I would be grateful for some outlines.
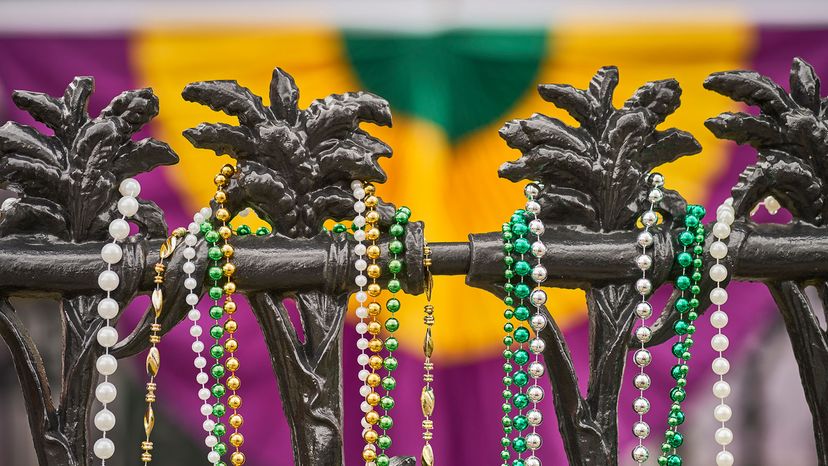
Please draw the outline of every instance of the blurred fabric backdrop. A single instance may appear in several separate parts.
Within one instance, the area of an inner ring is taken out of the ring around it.
[[[674,77],[683,85],[683,104],[666,124],[693,132],[705,151],[663,167],[668,187],[680,191],[689,200],[714,208],[725,199],[740,170],[755,159],[752,151],[715,139],[702,125],[707,117],[741,108],[731,101],[701,88],[704,77],[715,71],[752,68],[785,84],[792,58],[800,55],[828,78],[828,7],[825,2],[663,2],[656,7],[646,2],[523,2],[298,2],[0,2],[0,119],[34,123],[8,99],[15,88],[59,94],[75,75],[92,75],[97,80],[90,111],[96,114],[116,93],[136,87],[152,87],[160,98],[161,111],[149,132],[172,145],[181,157],[179,166],[160,168],[142,178],[142,195],[164,208],[170,228],[187,224],[191,213],[210,199],[212,173],[230,159],[190,147],[180,132],[203,121],[232,121],[204,107],[182,101],[180,93],[187,82],[231,78],[265,96],[272,69],[278,65],[293,75],[301,90],[301,106],[332,93],[366,89],[391,101],[394,128],[369,128],[393,147],[394,157],[382,161],[390,180],[378,189],[384,199],[413,209],[413,219],[425,221],[429,241],[463,241],[470,232],[495,231],[512,210],[522,204],[521,187],[496,177],[499,164],[518,156],[496,134],[503,121],[540,112],[569,121],[569,117],[536,96],[537,83],[567,83],[583,88],[601,65],[620,67],[617,105],[645,81]],[[498,465],[502,308],[496,298],[465,286],[462,276],[435,279],[436,394],[435,445],[437,464]],[[732,284],[730,324],[735,440],[732,448],[740,465],[815,465],[811,423],[786,334],[766,288],[757,284]],[[184,324],[163,339],[154,463],[163,465],[206,465],[189,334]],[[292,464],[289,434],[260,330],[246,307],[239,312],[247,464],[280,466]],[[421,312],[424,297],[407,297],[403,305],[393,453],[420,454]],[[686,465],[711,464],[714,452],[710,362],[713,352],[699,343],[689,382]],[[136,464],[139,456],[144,375],[140,356],[124,364],[118,373],[117,450],[110,466]],[[0,401],[12,418],[0,424],[0,435],[6,446],[0,465],[35,465],[22,397],[6,348],[0,344]],[[566,333],[585,388],[587,328],[583,291],[553,290],[550,309]],[[360,418],[353,314],[345,327],[346,460],[360,465]],[[53,384],[58,378],[60,322],[54,302],[31,301],[24,316],[43,352]],[[653,398],[656,405],[648,420],[659,433],[667,406],[669,351],[666,345],[655,351]],[[566,463],[548,396],[540,457],[549,465]],[[630,464],[633,389],[625,382],[620,404],[622,460]],[[120,334],[127,334],[147,305],[139,299],[119,322]],[[709,342],[710,325],[701,325],[699,342]],[[660,435],[652,435],[647,443],[656,451]]]

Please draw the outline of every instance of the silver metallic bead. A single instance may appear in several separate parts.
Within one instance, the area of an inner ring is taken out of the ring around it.
[[[649,318],[652,314],[653,310],[651,305],[645,301],[643,301],[636,305],[635,311],[637,316],[643,319]]]
[[[642,231],[637,237],[637,245],[644,247],[650,247],[653,243],[653,235],[647,231]]]
[[[650,341],[652,337],[652,331],[649,327],[645,326],[640,326],[636,331],[635,335],[639,342],[646,343]]]
[[[527,390],[527,394],[532,402],[540,402],[544,397],[544,392],[541,387],[537,385],[533,385]]]
[[[651,211],[646,211],[641,217],[641,221],[643,225],[648,226],[652,226],[656,224],[658,219],[658,218],[655,212]]]
[[[531,409],[533,410],[528,411],[526,415],[529,425],[534,427],[538,426],[542,423],[543,417],[541,411],[535,409]]]
[[[547,300],[546,292],[540,289],[537,289],[532,292],[530,297],[531,301],[534,305],[539,306],[545,304]]]
[[[535,338],[530,341],[530,351],[534,354],[540,354],[544,351],[545,347],[545,341],[540,338]]]
[[[545,371],[543,364],[538,362],[534,362],[529,365],[528,370],[529,374],[534,378],[538,378],[542,377]]]
[[[635,352],[634,357],[635,364],[639,367],[646,367],[652,362],[652,358],[651,354],[648,350],[644,349],[640,349]]]
[[[652,291],[652,284],[650,280],[645,278],[640,278],[642,279],[638,279],[635,285],[637,291],[642,295],[649,295]]]
[[[643,271],[649,270],[652,265],[652,259],[649,255],[643,254],[636,257],[636,264],[639,269]]]
[[[532,271],[532,277],[535,282],[540,283],[544,282],[547,278],[547,270],[544,266],[540,265],[536,265]]]
[[[634,411],[638,414],[645,414],[649,411],[651,406],[649,401],[643,397],[639,397],[634,401],[633,406]]]
[[[638,463],[642,463],[646,462],[649,458],[649,453],[646,447],[639,445],[634,448],[632,454],[633,459]]]
[[[525,438],[527,447],[531,450],[536,450],[540,448],[542,443],[541,437],[536,433],[529,433]]]
[[[547,324],[547,320],[545,316],[541,314],[536,314],[531,317],[530,322],[531,327],[537,332],[543,329]]]
[[[533,234],[538,235],[542,235],[545,231],[545,227],[542,221],[538,219],[535,219],[529,222],[529,229]]]
[[[658,173],[652,173],[649,178],[649,182],[651,186],[656,187],[658,187],[663,186],[664,182],[664,178],[662,174]]]
[[[528,184],[524,189],[524,193],[527,198],[533,199],[537,197],[539,193],[539,189],[538,188],[535,184]]]
[[[540,213],[541,209],[541,208],[540,204],[535,201],[532,200],[527,202],[525,206],[525,210],[530,213],[536,215]]]
[[[634,386],[640,390],[645,390],[649,388],[651,383],[650,377],[646,374],[640,374],[635,375],[634,382]]]
[[[543,242],[539,241],[537,241],[532,244],[532,253],[534,257],[539,258],[543,257],[546,253],[547,249]]]
[[[529,456],[525,461],[525,466],[541,466],[541,462],[539,458],[535,456]]]
[[[656,203],[660,202],[663,198],[663,192],[659,189],[652,189],[648,194],[648,200],[653,203]]]
[[[643,422],[636,422],[633,426],[633,432],[635,436],[641,439],[644,439],[648,437],[650,433],[650,428],[647,423],[642,421]]]

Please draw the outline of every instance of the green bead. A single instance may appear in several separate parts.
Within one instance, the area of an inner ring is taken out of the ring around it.
[[[676,380],[677,380],[686,376],[687,374],[686,366],[679,364],[677,364],[672,367],[671,372],[671,376]]]
[[[210,350],[210,353],[213,358],[218,359],[222,357],[224,353],[224,348],[220,345],[213,345]]]
[[[520,321],[525,321],[529,318],[530,314],[530,311],[528,307],[522,305],[515,308],[514,313],[515,317]]]
[[[514,298],[513,298],[510,296],[506,296],[504,299],[504,304],[510,306],[514,305]]]
[[[696,298],[692,298],[689,300],[689,304],[691,308],[695,309],[699,307],[700,303],[698,299]]]
[[[516,224],[525,224],[526,220],[525,216],[521,213],[514,213],[510,218],[510,226],[512,226]]]
[[[388,449],[391,445],[392,442],[390,437],[386,435],[382,435],[378,437],[377,441],[377,445],[382,449]]]
[[[693,346],[694,342],[694,340],[690,337],[686,337],[684,341],[685,348],[689,349]]]
[[[395,405],[395,402],[393,398],[389,396],[383,396],[380,401],[380,405],[381,405],[383,409],[388,410],[392,409]]]
[[[511,417],[507,416],[503,416],[501,419],[501,423],[503,427],[512,427],[512,421]]]
[[[687,215],[685,218],[685,225],[689,228],[695,228],[699,223],[699,219],[696,217],[692,215]]]
[[[391,259],[393,260],[389,261],[388,266],[389,271],[393,274],[399,274],[402,269],[403,265],[402,261],[401,261],[397,259]]]
[[[666,466],[667,462],[667,457],[665,456],[660,456],[657,461],[658,461],[659,466]]]
[[[396,238],[403,236],[405,232],[405,228],[401,225],[397,224],[395,224],[390,227],[389,231],[390,235]]]
[[[389,466],[390,464],[390,459],[387,455],[383,454],[379,454],[375,460],[376,465],[379,466]]]
[[[216,383],[218,384],[214,384],[211,388],[211,392],[215,398],[221,398],[226,393],[226,389],[223,385]]]
[[[380,417],[379,422],[379,426],[384,430],[388,430],[392,428],[393,426],[393,420],[391,416],[385,415]]]
[[[678,254],[677,258],[677,262],[680,266],[685,267],[689,266],[692,262],[693,260],[692,255],[686,252],[682,252]]]
[[[520,349],[515,352],[514,357],[514,361],[519,365],[523,365],[527,363],[530,357],[528,352],[526,350]]]
[[[683,436],[681,433],[675,432],[671,439],[668,442],[671,447],[676,448],[680,447],[683,443]]]
[[[503,342],[505,346],[510,346],[514,343],[514,339],[510,336],[508,336],[508,335],[504,337]]]
[[[686,321],[682,320],[678,320],[680,321],[676,321],[673,325],[673,329],[676,335],[683,335],[687,334],[687,329],[689,325]]]
[[[671,350],[673,355],[677,357],[681,357],[685,350],[685,346],[682,342],[678,342],[674,344],[673,345]]]
[[[212,410],[213,415],[217,417],[220,417],[224,415],[226,411],[226,409],[224,405],[220,403],[217,403],[213,405]]]
[[[508,363],[504,363],[502,367],[504,372],[508,374],[512,372],[514,369],[512,364]]]
[[[386,369],[390,372],[395,370],[398,366],[398,362],[395,357],[389,356],[384,359],[383,364]]]
[[[502,393],[502,397],[504,400],[508,400],[512,398],[513,394],[510,390],[503,390]]]
[[[210,330],[210,334],[214,339],[218,339],[222,337],[224,333],[224,330],[222,326],[218,325],[213,325]]]
[[[702,277],[701,273],[696,271],[691,275],[691,278],[693,282],[698,282],[700,281]]]
[[[390,292],[395,293],[399,292],[401,288],[401,284],[399,280],[395,279],[391,279],[388,283],[387,287]]]
[[[390,376],[387,376],[382,379],[381,383],[384,389],[389,391],[393,390],[396,386],[396,382],[394,378]]]
[[[529,402],[529,399],[527,395],[522,393],[518,393],[512,400],[515,407],[519,408],[517,409],[522,409],[528,406]]]
[[[401,224],[407,224],[409,220],[409,215],[404,212],[397,211],[395,214],[394,219],[396,223]]]
[[[706,213],[706,211],[704,207],[700,205],[693,205],[692,204],[690,213],[696,217],[700,219],[704,217]]]
[[[514,357],[514,353],[509,349],[505,349],[502,354],[505,360],[510,360]]]
[[[702,244],[703,243],[705,238],[704,237],[702,234],[697,234],[694,238],[694,242],[700,244]]]
[[[514,460],[513,459],[512,466],[525,466],[525,460],[518,458]]]
[[[399,345],[398,340],[394,337],[388,337],[385,341],[385,345],[386,349],[390,351],[394,351],[398,349]],[[386,324],[387,326],[387,321]]]
[[[222,442],[220,442],[213,446],[213,451],[214,451],[220,454],[218,455],[222,455],[226,454],[227,450],[227,445]]]
[[[511,442],[511,440],[507,437],[502,437],[501,440],[501,444],[503,447],[507,447],[510,446]]]
[[[222,278],[223,274],[222,268],[221,267],[213,266],[208,269],[208,275],[212,280],[217,281]]]
[[[216,261],[220,260],[221,259],[223,255],[220,248],[213,246],[208,249],[208,256],[211,260]]]
[[[504,278],[506,278],[508,280],[512,279],[514,276],[514,271],[510,269],[508,269],[504,271]]]
[[[530,295],[531,289],[527,284],[523,283],[520,283],[515,286],[515,295],[519,298],[526,298]]]
[[[506,414],[510,413],[512,410],[513,409],[511,404],[509,403],[503,403],[501,407],[502,411]]]
[[[223,293],[223,291],[222,287],[216,287],[211,287],[208,292],[211,299],[216,300],[220,299]]]
[[[682,412],[680,411],[674,414],[674,416],[679,424],[676,425],[680,425],[684,423],[685,419],[685,414]]]
[[[682,231],[679,235],[678,239],[681,244],[685,246],[688,246],[692,244],[694,240],[694,237],[692,233],[688,231]]]
[[[510,242],[507,242],[503,244],[503,250],[506,254],[511,253],[514,249],[514,244]]]
[[[251,230],[249,226],[247,225],[242,225],[238,227],[236,231],[237,235],[242,236],[248,235],[251,234]]]
[[[663,453],[667,453],[671,451],[672,449],[672,448],[669,443],[662,443],[661,446],[661,450]],[[673,431],[668,431],[671,432]]]
[[[514,257],[510,256],[507,255],[506,257],[505,255],[503,260],[505,265],[510,266],[514,263],[515,260]]]
[[[210,317],[211,317],[216,320],[220,319],[223,316],[224,312],[223,307],[219,306],[211,306],[209,312]]]
[[[255,235],[256,234],[258,236],[265,236],[269,234],[270,232],[268,228],[264,227],[259,227],[256,231]]]
[[[670,455],[667,459],[667,466],[681,466],[682,464],[682,458],[678,455],[672,454],[674,455]]]
[[[528,226],[524,223],[516,223],[512,225],[512,233],[519,236],[524,236],[528,231]]]
[[[698,258],[694,258],[692,264],[693,262],[693,266],[698,269],[702,267],[703,263],[702,259]]]
[[[505,461],[509,459],[510,455],[511,454],[507,451],[502,451],[501,454],[501,459]]]
[[[514,250],[520,254],[524,254],[528,252],[531,248],[531,244],[527,239],[523,238],[518,238],[514,243]]]
[[[199,225],[199,229],[203,235],[213,230],[212,224],[208,222],[204,222]]]
[[[211,230],[205,234],[205,239],[208,243],[213,244],[217,242],[220,238],[219,234],[215,231]]]
[[[687,382],[688,381],[684,378],[679,378],[676,382],[677,387],[678,387],[682,388],[686,386]]]
[[[396,298],[390,298],[386,303],[386,308],[391,312],[397,312],[400,308],[400,301]]]
[[[697,285],[693,285],[690,289],[691,293],[694,295],[698,295],[700,292],[700,287]]]
[[[526,276],[531,272],[532,268],[528,262],[521,260],[516,263],[514,267],[515,272],[520,276]]]
[[[513,440],[512,448],[517,452],[520,453],[526,451],[527,448],[526,441],[523,437],[518,437]]]
[[[347,229],[344,224],[338,223],[336,224],[335,224],[332,230],[335,233],[344,233]]]
[[[678,387],[671,389],[670,396],[671,400],[678,402],[684,401],[686,397],[686,393],[684,389]]]
[[[411,209],[406,206],[400,206],[397,210],[398,212],[402,212],[406,214],[410,217],[410,216],[412,213]]]
[[[397,319],[392,317],[392,318],[387,319],[385,323],[386,329],[390,332],[396,332],[399,328],[400,325],[398,320]]]
[[[517,386],[522,387],[526,385],[527,385],[529,378],[526,372],[522,371],[519,371],[514,374],[514,381]]]
[[[523,343],[529,340],[530,334],[529,330],[525,327],[520,327],[514,331],[514,339],[520,343]]]
[[[523,415],[519,415],[514,418],[514,426],[518,431],[522,431],[528,427],[528,419]]]
[[[694,254],[699,255],[701,255],[702,254],[704,250],[702,246],[698,245],[696,246],[694,246],[693,250]]]
[[[508,323],[505,323],[503,328],[506,333],[511,333],[514,329],[514,325],[510,322],[506,322]]]
[[[694,311],[692,311],[687,313],[687,320],[691,322],[692,322],[698,319],[698,313]]]
[[[683,313],[687,311],[690,308],[688,300],[682,297],[683,298],[678,298],[675,303],[675,308],[679,313]]]
[[[512,234],[510,230],[508,231],[506,231],[502,232],[502,239],[507,240],[507,241],[513,239],[514,235]]]
[[[675,284],[677,288],[681,290],[685,290],[690,287],[691,283],[690,279],[689,277],[684,275],[680,275],[676,280]]]
[[[211,368],[211,374],[217,379],[221,378],[225,373],[225,369],[223,365],[219,364],[214,364]]]
[[[512,319],[514,316],[514,311],[510,309],[506,309],[504,312],[504,318],[508,319]]]
[[[687,331],[688,335],[691,335],[695,333],[696,329],[695,325],[691,324],[689,324],[687,328]]]
[[[404,250],[404,243],[398,240],[393,240],[389,245],[389,251],[394,254],[401,254]]]
[[[217,464],[216,462],[214,466],[227,466],[227,464],[223,461],[219,461]]]
[[[504,376],[502,380],[503,384],[507,387],[511,386],[513,382],[513,378],[509,376]]]
[[[683,354],[682,352],[681,359],[688,361],[690,360],[692,355],[691,354],[689,351],[685,351]]]

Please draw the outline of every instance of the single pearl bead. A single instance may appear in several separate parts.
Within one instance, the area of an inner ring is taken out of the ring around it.
[[[652,265],[652,259],[649,255],[643,254],[636,257],[636,264],[639,269],[643,271],[649,270]]]
[[[191,336],[193,337],[197,337],[201,336],[202,332],[203,331],[201,326],[196,324],[196,325],[191,326],[189,331]]]
[[[123,216],[127,217],[131,217],[137,213],[139,207],[139,203],[134,197],[128,196],[123,196],[117,203],[117,209]]]
[[[354,190],[363,188],[363,182],[359,180],[353,180],[350,185],[350,187],[352,191]]]
[[[97,307],[98,314],[105,319],[112,319],[116,317],[119,311],[119,305],[114,299],[110,298],[103,298],[99,303]]]
[[[724,375],[728,373],[730,368],[730,363],[726,358],[722,357],[718,357],[713,360],[712,365],[712,369],[715,374],[720,375]]]
[[[218,442],[218,438],[212,434],[205,437],[205,445],[210,448],[214,447]],[[207,405],[208,407],[211,405]]]
[[[108,243],[104,245],[101,251],[101,256],[104,261],[109,264],[116,264],[122,259],[123,253],[121,246],[115,243]]]
[[[725,422],[729,421],[732,415],[732,411],[728,404],[718,404],[714,409],[714,417],[717,421],[721,422]]]
[[[209,218],[211,217],[213,212],[211,208],[212,207],[202,207],[199,211],[204,218]]]
[[[363,354],[358,355],[357,360],[358,364],[362,366],[363,366],[367,365],[369,361],[369,357],[368,355],[363,353]]]
[[[718,259],[722,259],[727,256],[728,249],[726,244],[720,241],[715,241],[717,242],[712,243],[710,247],[710,253],[713,258]]]
[[[715,397],[722,399],[727,398],[731,392],[731,388],[728,382],[724,381],[716,381],[713,386],[713,392]]]
[[[372,392],[372,388],[370,386],[366,385],[362,385],[359,390],[360,394],[362,397],[366,397]]]
[[[367,285],[367,277],[364,275],[357,275],[354,280],[356,285],[359,287],[363,287]]]
[[[106,460],[112,457],[114,453],[115,448],[114,444],[111,439],[107,438],[99,438],[95,443],[93,447],[94,454],[100,459]]]
[[[366,209],[365,203],[361,201],[357,201],[359,202],[354,203],[354,208],[355,212],[359,213],[363,213]]]
[[[640,233],[637,237],[637,244],[642,247],[648,247],[653,244],[653,238],[652,234],[646,231]]]
[[[119,188],[119,193],[123,196],[128,196],[137,197],[140,193],[141,189],[141,185],[136,179],[132,178],[126,178],[120,183]]]
[[[353,250],[356,256],[361,256],[366,254],[366,249],[367,249],[365,245],[360,243],[360,244],[355,245]]]
[[[189,277],[184,281],[184,285],[186,289],[191,290],[195,289],[197,285],[196,279],[191,277]]]
[[[96,387],[95,395],[97,400],[103,404],[112,403],[116,398],[117,394],[117,390],[114,384],[107,382],[103,382]]]
[[[367,349],[369,344],[368,340],[364,338],[361,338],[357,340],[357,344],[356,345],[358,349],[363,350]]]
[[[733,208],[725,209],[721,209],[721,208],[717,210],[717,221],[725,224],[730,225],[734,222],[735,218]]]
[[[113,429],[115,425],[116,421],[115,415],[108,409],[104,408],[97,413],[94,417],[94,424],[97,429],[103,432],[107,432]]]
[[[189,262],[185,262],[185,263],[182,267],[183,272],[187,274],[191,274],[195,272],[195,265],[193,262],[187,261]]]
[[[199,301],[199,296],[194,293],[189,293],[186,297],[185,299],[187,304],[193,306],[197,305]]]
[[[541,411],[535,409],[531,409],[533,410],[528,411],[526,415],[528,422],[530,426],[538,426],[542,423],[543,417]]]
[[[196,341],[192,343],[191,348],[194,353],[201,353],[204,349],[204,343],[200,341]]]
[[[363,370],[360,370],[358,374],[358,378],[359,380],[364,382],[367,378],[370,373],[368,370]]]
[[[637,291],[642,295],[649,295],[652,291],[652,284],[650,280],[645,278],[640,278],[642,279],[638,279],[635,285]]]
[[[197,356],[194,360],[194,366],[198,369],[202,369],[207,366],[206,365],[206,360],[207,359],[202,356]]]
[[[719,451],[716,456],[716,466],[733,466],[735,460],[733,454],[728,451]]]
[[[733,433],[729,428],[725,427],[721,427],[715,432],[715,436],[716,442],[720,445],[724,446],[728,445],[732,442],[733,438]]]
[[[193,215],[193,220],[195,223],[200,224],[204,223],[206,219],[200,212],[198,212]]]
[[[373,410],[373,407],[365,401],[364,401],[360,404],[360,408],[363,413],[367,413]]]
[[[775,215],[781,208],[781,204],[772,196],[767,196],[764,201],[765,208],[767,209],[770,214]]]
[[[719,239],[724,239],[729,236],[731,231],[730,226],[725,223],[721,222],[716,222],[713,227],[712,231],[714,236]]]
[[[366,224],[366,220],[364,216],[360,215],[359,215],[354,218],[353,223],[354,225],[358,227],[362,227]]]
[[[108,270],[101,272],[98,278],[98,284],[101,289],[109,292],[114,290],[118,287],[119,283],[119,278],[117,274],[113,271]]]
[[[362,188],[358,188],[353,190],[353,197],[358,200],[360,200],[364,198],[366,194],[364,189]]]
[[[721,329],[725,327],[728,323],[728,316],[725,312],[717,310],[711,314],[710,318],[710,322],[713,327],[717,329]]]
[[[527,394],[532,402],[539,403],[544,397],[544,392],[541,387],[537,385],[532,385],[527,392]]]
[[[211,395],[210,390],[206,388],[199,389],[197,397],[203,401],[205,401],[209,399]]]
[[[195,246],[197,243],[197,236],[189,233],[185,236],[184,242],[186,246]]]
[[[189,223],[187,229],[190,234],[196,235],[200,233],[200,229],[198,224],[194,222],[190,222],[192,223]]]
[[[720,282],[724,280],[727,276],[727,270],[725,266],[721,264],[715,264],[710,268],[709,274],[711,279],[716,282]]]
[[[649,425],[645,422],[636,422],[633,426],[633,432],[635,436],[641,439],[644,439],[648,437],[650,433],[650,429]]]
[[[214,451],[210,451],[207,456],[208,462],[212,464],[217,464],[220,460],[220,455],[218,452]]]
[[[634,411],[639,414],[646,414],[650,409],[650,403],[647,399],[643,397],[639,397],[634,401],[633,406]]]
[[[196,252],[194,248],[190,247],[186,247],[184,250],[183,254],[186,259],[191,260],[196,257]]]
[[[363,335],[368,332],[368,327],[366,323],[362,322],[358,322],[355,327],[358,334]]]
[[[215,422],[212,420],[208,419],[204,421],[203,422],[202,427],[204,431],[209,432],[211,432],[215,427]]]
[[[355,312],[357,317],[361,319],[364,319],[368,317],[368,315],[367,308],[361,306],[357,308]]]
[[[196,377],[196,381],[197,383],[202,385],[207,383],[208,379],[208,375],[204,372],[199,372]]]
[[[367,262],[363,259],[357,259],[354,263],[356,270],[360,271],[361,272],[367,269]]]
[[[366,237],[365,232],[364,230],[356,230],[353,235],[355,240],[358,241],[364,241]]]
[[[645,319],[649,318],[652,314],[652,307],[647,301],[642,301],[636,305],[635,311],[638,317]]]
[[[727,302],[728,297],[728,293],[725,289],[717,287],[712,290],[709,295],[711,302],[716,305],[721,305]]]
[[[722,334],[715,334],[711,339],[711,347],[716,351],[722,352],[726,350],[729,345],[729,341],[726,335]]]
[[[197,309],[191,309],[188,313],[188,319],[191,321],[196,322],[200,319],[201,315],[200,311]]]
[[[111,326],[104,326],[98,330],[96,337],[98,342],[102,347],[106,348],[110,348],[114,346],[117,342],[118,338],[118,334],[115,328]]]
[[[372,427],[372,425],[366,421],[364,417],[362,417],[361,422],[362,427],[365,429]]]
[[[96,368],[100,374],[107,376],[113,374],[117,369],[118,364],[116,359],[112,355],[108,354],[104,354],[99,357],[96,362]]]
[[[130,231],[129,224],[125,220],[121,219],[113,219],[109,226],[109,233],[114,239],[119,241],[125,239],[128,235]]]

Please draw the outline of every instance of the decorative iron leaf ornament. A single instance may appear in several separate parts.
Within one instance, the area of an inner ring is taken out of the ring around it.
[[[507,122],[499,133],[510,147],[520,150],[523,154],[517,161],[504,163],[499,170],[499,175],[512,181],[527,180],[538,181],[546,185],[539,198],[543,206],[544,220],[551,223],[574,220],[591,229],[606,231],[631,228],[635,223],[646,196],[646,179],[654,168],[684,156],[698,153],[702,148],[691,134],[674,128],[662,131],[654,129],[677,109],[680,103],[681,90],[676,80],[670,79],[647,83],[639,89],[619,109],[613,106],[612,99],[618,80],[618,70],[614,67],[604,67],[597,72],[586,90],[578,89],[569,85],[543,84],[537,88],[542,98],[567,111],[581,126],[574,127],[542,114],[535,114],[528,118]],[[669,215],[683,214],[684,202],[674,191],[665,190],[664,206]]]
[[[77,77],[67,88],[62,98],[56,98],[40,92],[16,91],[13,95],[13,103],[55,132],[51,137],[30,126],[10,121],[0,128],[0,187],[19,193],[19,199],[10,203],[0,216],[0,236],[40,233],[71,241],[106,239],[108,222],[117,214],[115,207],[120,181],[158,166],[175,164],[179,159],[168,145],[153,139],[133,141],[131,137],[159,113],[158,99],[149,88],[127,91],[114,98],[97,118],[89,118],[88,102],[95,85],[92,77]],[[153,202],[141,200],[141,206],[133,220],[147,236],[162,237],[166,235],[166,227],[161,212]]]
[[[387,176],[378,163],[379,157],[390,156],[391,150],[388,145],[359,128],[360,123],[366,122],[384,126],[391,126],[391,113],[386,100],[369,93],[359,92],[333,95],[313,101],[305,110],[298,107],[299,91],[292,77],[281,69],[275,68],[270,85],[270,106],[265,106],[261,98],[235,81],[208,81],[189,84],[183,91],[184,98],[238,118],[239,126],[217,123],[205,123],[185,131],[184,135],[194,146],[213,150],[218,155],[226,154],[236,159],[241,174],[229,198],[251,207],[278,232],[290,237],[310,237],[319,233],[326,218],[344,219],[352,215],[353,201],[349,186],[352,180],[384,182]]]
[[[816,225],[825,225],[827,208],[825,200],[828,195],[828,128],[826,121],[828,99],[820,98],[820,81],[811,65],[797,57],[790,68],[790,94],[769,78],[752,71],[734,71],[714,73],[705,80],[704,87],[759,109],[759,116],[742,113],[724,113],[705,122],[706,126],[719,138],[732,140],[740,144],[748,144],[758,150],[758,161],[740,173],[739,182],[732,190],[737,217],[745,218],[755,205],[770,194],[798,220]]]

